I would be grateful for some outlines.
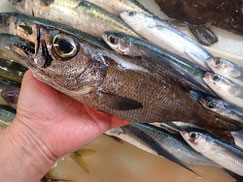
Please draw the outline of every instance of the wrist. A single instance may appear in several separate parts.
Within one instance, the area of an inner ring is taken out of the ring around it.
[[[39,181],[46,173],[55,161],[56,157],[52,155],[46,146],[34,133],[30,128],[16,118],[12,124],[5,130],[0,134],[0,146],[1,150],[0,155],[0,167],[2,176],[0,176],[0,181],[16,181],[16,177],[20,181]]]

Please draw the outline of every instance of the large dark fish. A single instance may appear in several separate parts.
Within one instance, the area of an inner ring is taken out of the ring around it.
[[[11,47],[16,53],[24,58],[25,62],[32,71],[35,76],[54,88],[78,101],[87,105],[97,110],[103,111],[109,114],[114,115],[129,121],[146,123],[162,121],[176,121],[191,122],[201,126],[215,135],[219,135],[232,141],[231,138],[225,130],[232,130],[242,128],[242,124],[225,118],[205,109],[192,98],[181,86],[179,82],[167,74],[167,70],[159,73],[155,72],[149,61],[143,59],[127,58],[105,49],[100,48],[88,42],[69,33],[53,28],[36,25],[36,33],[35,52],[28,51],[23,46],[16,44]]]
[[[218,39],[215,39],[215,35],[210,30],[207,26],[209,24],[238,34],[243,35],[243,14],[241,9],[242,1],[240,0],[197,0],[191,1],[193,0],[155,0],[158,4],[163,12],[170,17],[190,23],[190,28],[193,34],[198,37],[200,42],[206,45],[210,45],[210,43],[214,43]]]

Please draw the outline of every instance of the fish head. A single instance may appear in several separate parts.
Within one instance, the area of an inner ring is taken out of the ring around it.
[[[133,49],[131,43],[132,42],[126,41],[128,40],[122,38],[120,33],[112,32],[105,32],[102,36],[104,40],[112,49],[121,54],[127,55],[131,55],[134,56],[133,52],[135,51],[130,51]]]
[[[135,11],[125,11],[121,13],[120,16],[130,27],[133,27],[133,29],[140,29],[141,25],[142,25],[147,22],[147,16],[148,16],[150,15],[145,16],[145,14]]]
[[[227,75],[231,73],[234,73],[235,67],[231,62],[225,59],[218,57],[211,57],[206,60],[206,61],[210,69],[214,72],[221,75]]]
[[[230,81],[230,80],[227,79],[220,75],[213,73],[207,72],[204,77],[203,79],[206,84],[213,90],[217,93],[227,91],[231,89],[232,85]]]
[[[12,104],[17,104],[20,90],[19,88],[11,88],[9,89],[3,90],[1,93],[1,95],[6,102]]]
[[[30,69],[31,69],[35,77],[40,80],[60,91],[69,95],[72,93],[72,96],[76,96],[89,93],[99,85],[103,80],[103,78],[106,73],[106,64],[99,59],[99,55],[95,55],[91,56],[92,53],[88,52],[93,48],[91,47],[85,46],[80,42],[85,41],[69,33],[52,27],[48,27],[35,24],[33,30],[35,33],[36,40],[35,41],[35,51],[29,51],[29,49],[22,45],[14,44],[11,47],[14,52],[23,58],[25,65]]]
[[[210,150],[211,146],[209,141],[208,143],[208,138],[202,133],[194,130],[193,132],[193,130],[185,131],[185,130],[180,132],[182,136],[189,145],[197,151],[201,151],[199,152]]]
[[[202,105],[206,108],[210,110],[215,111],[217,109],[218,105],[216,101],[217,100],[212,99],[214,98],[208,97],[201,97],[199,101],[201,105]]]

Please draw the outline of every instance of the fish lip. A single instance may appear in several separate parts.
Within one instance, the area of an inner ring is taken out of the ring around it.
[[[13,43],[13,44],[10,45],[11,50],[18,55],[24,58],[24,60],[23,58],[24,64],[30,65],[28,64],[31,60],[31,62],[34,61],[34,57],[35,53],[34,51],[34,47],[29,47],[25,45],[22,45]]]

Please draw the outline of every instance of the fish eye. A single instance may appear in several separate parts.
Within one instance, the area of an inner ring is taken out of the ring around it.
[[[78,50],[77,46],[74,40],[70,36],[63,34],[59,34],[55,36],[53,40],[53,44],[52,47],[55,53],[56,54],[62,58],[71,58],[75,56],[77,54]]]
[[[221,65],[222,64],[222,60],[218,58],[215,59],[215,64],[217,65]]]
[[[112,36],[109,36],[109,39],[110,43],[115,44],[117,44],[118,41],[117,40],[114,36],[110,35]]]
[[[135,14],[135,12],[131,11],[127,14],[130,16],[134,16]]]
[[[197,134],[193,132],[192,131],[189,135],[190,138],[192,139],[196,139],[197,138]]]
[[[7,96],[7,100],[11,103],[14,103],[15,98],[12,94],[8,94]]]
[[[216,106],[216,104],[215,103],[211,101],[207,101],[206,104],[209,108],[215,108]]]
[[[219,81],[220,79],[220,77],[216,75],[214,75],[212,79],[215,81]]]

